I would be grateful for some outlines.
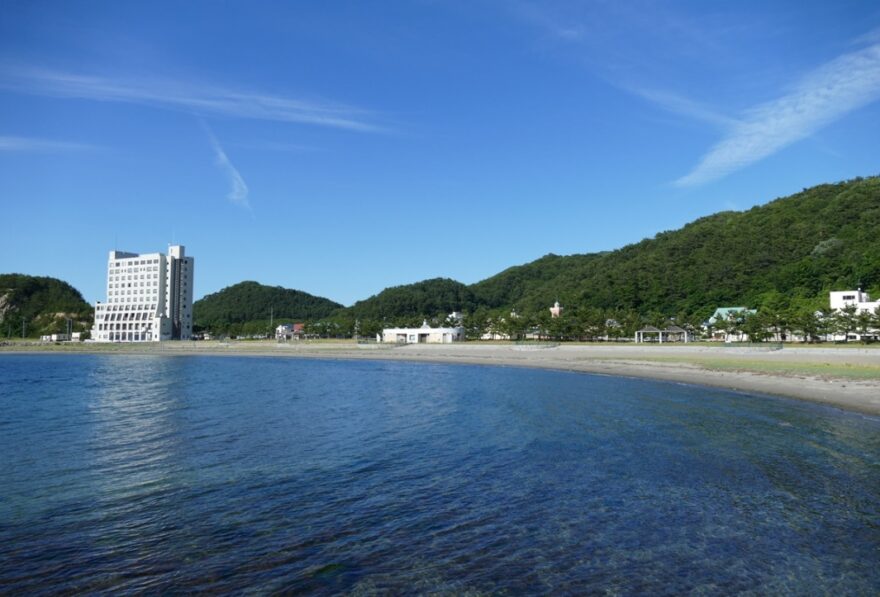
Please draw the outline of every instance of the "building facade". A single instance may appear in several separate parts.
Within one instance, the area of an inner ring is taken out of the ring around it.
[[[169,247],[168,255],[160,253],[140,254],[118,251],[110,251],[107,269],[107,302],[96,304],[95,321],[91,336],[93,340],[101,342],[143,342],[169,340],[192,340],[192,315],[194,268],[194,258],[185,256],[185,246],[175,245]]]
[[[401,344],[419,344],[423,343],[442,344],[464,341],[465,337],[464,328],[459,326],[455,327],[447,327],[431,328],[425,320],[421,328],[389,328],[383,329],[382,333],[377,335],[377,341],[382,343]]]
[[[838,311],[850,306],[855,306],[856,313],[867,312],[875,313],[880,306],[880,300],[876,301],[872,301],[868,293],[859,289],[857,290],[835,291],[830,292],[829,301],[831,309]]]
[[[839,312],[849,309],[853,309],[853,314],[857,316],[867,313],[880,315],[880,300],[872,301],[868,293],[863,291],[860,288],[856,290],[834,291],[830,292],[829,303],[832,310]],[[880,329],[874,325],[859,331],[853,330],[847,330],[842,333],[836,333],[832,336],[833,340],[857,341],[876,340],[880,339]]]
[[[280,342],[287,341],[294,339],[298,339],[304,336],[304,323],[285,323],[277,326],[275,330],[275,339]]]

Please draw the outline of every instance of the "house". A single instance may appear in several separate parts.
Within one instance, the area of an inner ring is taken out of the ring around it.
[[[292,339],[298,339],[304,335],[304,323],[285,323],[276,327],[275,334],[276,341],[288,341]]]
[[[465,337],[464,328],[460,326],[431,328],[425,320],[420,328],[389,328],[383,329],[382,333],[377,335],[377,341],[388,344],[443,344],[463,341]]]

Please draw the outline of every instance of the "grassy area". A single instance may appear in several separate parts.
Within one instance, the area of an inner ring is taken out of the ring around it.
[[[805,375],[817,377],[826,377],[860,379],[880,379],[880,366],[876,366],[861,364],[839,363],[784,363],[753,361],[739,361],[735,362],[718,360],[708,360],[700,364],[710,369],[723,370],[742,370],[767,373],[790,375]]]
[[[752,359],[743,359],[704,357],[691,355],[681,357],[669,356],[644,356],[637,359],[652,362],[661,362],[690,364],[712,370],[727,371],[743,371],[781,375],[823,377],[849,379],[880,379],[880,364],[815,362],[794,362],[788,361],[780,362]]]

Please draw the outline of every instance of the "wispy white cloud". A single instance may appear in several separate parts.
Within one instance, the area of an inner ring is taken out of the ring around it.
[[[170,109],[186,110],[201,115],[219,115],[230,117],[306,124],[365,132],[383,132],[385,128],[373,122],[376,114],[355,107],[324,101],[299,99],[262,93],[246,92],[213,86],[199,86],[187,82],[163,79],[114,78],[79,74],[32,68],[0,67],[0,88],[23,93],[46,96],[86,99],[99,101],[132,103]]]
[[[0,136],[0,151],[19,152],[60,152],[92,150],[97,148],[91,145],[85,144],[61,141],[38,138],[14,136]]]
[[[709,123],[727,129],[739,124],[737,120],[714,110],[706,105],[681,95],[667,91],[634,87],[621,85],[621,87],[632,93],[641,97],[667,111],[693,119]]]
[[[721,131],[721,140],[710,148],[690,172],[674,182],[681,187],[695,186],[716,180],[767,157],[798,141],[808,137],[839,118],[880,98],[880,27],[853,40],[850,51],[808,73],[774,100],[757,105],[741,113],[727,114],[678,93],[662,90],[670,87],[669,81],[656,83],[659,78],[671,79],[679,73],[709,68],[715,74],[741,65],[739,46],[746,39],[762,40],[773,34],[772,24],[755,20],[730,19],[723,8],[695,16],[677,11],[663,3],[647,2],[534,2],[527,0],[512,0],[504,6],[511,6],[516,17],[573,48],[586,67],[612,85],[646,100],[665,111],[709,124]],[[749,73],[749,81],[753,87],[757,74]]]
[[[208,137],[215,155],[215,162],[226,174],[230,184],[230,189],[226,197],[229,201],[235,205],[251,210],[251,206],[248,198],[249,192],[247,185],[237,169],[229,159],[226,153],[213,133],[206,123],[202,122],[202,125]]]
[[[692,171],[676,181],[676,185],[684,187],[700,185],[720,178],[765,158],[796,142],[805,138],[850,112],[880,99],[880,42],[869,47],[840,56],[806,75],[788,94],[776,100],[759,105],[747,111],[719,143],[713,146]]]

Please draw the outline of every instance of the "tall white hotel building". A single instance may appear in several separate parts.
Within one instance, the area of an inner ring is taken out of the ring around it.
[[[107,303],[97,303],[92,338],[101,342],[137,342],[171,340],[189,340],[192,336],[192,315],[194,258],[185,256],[185,246],[176,245],[170,246],[167,256],[161,253],[139,254],[112,250],[109,254],[107,274]]]

